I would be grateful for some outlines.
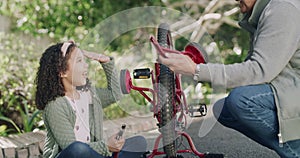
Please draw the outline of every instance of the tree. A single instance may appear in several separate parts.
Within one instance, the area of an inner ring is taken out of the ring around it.
[[[152,5],[161,5],[160,0],[142,1],[120,0],[109,1],[111,0],[72,0],[68,1],[52,0],[27,0],[17,1],[3,0],[0,2],[1,8],[1,13],[10,17],[13,21],[13,30],[23,31],[26,33],[37,35],[39,36],[46,35],[57,40],[73,39],[78,40],[82,39],[88,32],[92,28],[101,21],[106,18],[117,12],[137,6]]]

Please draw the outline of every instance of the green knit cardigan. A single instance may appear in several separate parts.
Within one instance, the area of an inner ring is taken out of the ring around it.
[[[65,148],[69,145],[76,140],[73,130],[74,128],[76,117],[74,111],[68,101],[65,97],[58,97],[53,101],[49,102],[46,106],[43,112],[43,119],[46,127],[47,133],[44,146],[43,155],[46,158],[55,158],[60,151]],[[107,88],[96,88],[94,87],[90,89],[92,97],[92,104],[89,105],[89,117],[90,129],[91,141],[89,144],[91,148],[92,148],[100,154],[104,156],[111,156],[112,154],[108,149],[107,145],[103,140],[103,108],[119,100],[121,96],[118,77],[117,71],[115,69],[113,60],[109,61],[111,62],[101,64],[105,72],[107,81]]]

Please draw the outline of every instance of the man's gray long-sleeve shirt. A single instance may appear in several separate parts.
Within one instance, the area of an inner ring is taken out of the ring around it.
[[[300,0],[257,0],[251,15],[246,16],[240,23],[240,25],[251,33],[252,41],[248,57],[244,62],[228,65],[207,63],[209,64],[200,64],[199,81],[206,81],[211,82],[215,85],[221,85],[227,88],[232,88],[247,85],[251,85],[269,83],[271,84],[276,98],[276,104],[278,111],[278,116],[280,128],[279,139],[281,143],[291,140],[300,139],[300,19]]]

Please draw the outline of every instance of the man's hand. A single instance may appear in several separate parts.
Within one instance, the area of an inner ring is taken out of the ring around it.
[[[173,53],[165,53],[166,57],[159,55],[158,59],[158,63],[159,62],[167,66],[168,67],[173,71],[178,74],[190,75],[194,75],[196,67],[196,65],[193,60],[189,57],[185,55]]]

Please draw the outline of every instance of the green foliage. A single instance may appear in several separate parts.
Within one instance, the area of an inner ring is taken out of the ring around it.
[[[104,109],[104,115],[106,119],[112,119],[121,118],[127,116],[127,113],[116,104],[113,104]]]
[[[12,31],[17,34],[0,34],[0,74],[2,77],[0,80],[1,86],[0,91],[1,133],[3,135],[13,132],[28,132],[39,126],[37,124],[41,119],[39,112],[34,106],[34,80],[40,56],[37,52],[46,48],[37,49],[37,43],[30,42],[32,39],[24,39],[18,35],[22,32],[29,36],[33,35],[39,38],[45,36],[57,40],[61,40],[74,39],[75,41],[82,40],[88,34],[89,30],[93,28],[101,21],[115,13],[130,8],[148,5],[161,5],[160,0],[145,0],[141,1],[121,0],[109,1],[111,0],[102,0],[98,1],[90,0],[78,0],[64,1],[50,0],[46,1],[42,0],[19,0],[17,1],[3,0],[0,3],[0,14],[10,17],[12,21]],[[102,81],[105,78],[98,64],[91,67],[96,73],[92,75],[97,86],[105,86]],[[120,110],[115,110],[115,104],[108,108],[118,114],[110,114],[110,117],[125,116]],[[119,42],[123,43],[130,37],[126,37]],[[101,74],[99,78],[96,74]]]
[[[20,133],[29,132],[33,131],[37,126],[38,128],[37,122],[38,124],[41,120],[40,113],[42,111],[36,110],[33,113],[29,112],[28,107],[29,107],[28,105],[24,105],[24,111],[22,107],[19,107],[22,105],[19,105],[16,109],[19,113],[21,118],[22,124],[18,126],[13,120],[7,117],[5,117],[1,112],[0,115],[0,120],[6,122],[6,123],[0,126],[0,136],[6,136],[10,133],[16,133],[14,132]],[[12,125],[14,129],[8,127],[8,125],[11,125]],[[7,126],[7,122],[8,124]],[[19,127],[20,126],[22,127]]]
[[[14,123],[15,122],[10,119],[10,118],[3,116],[1,113],[0,115],[0,120],[3,121],[4,121],[11,124],[15,129],[16,131],[17,129],[18,133],[21,133],[21,131],[19,127]],[[7,128],[9,127],[5,124],[4,124],[0,126],[0,136],[7,136],[9,132],[11,132],[14,130],[10,128]]]
[[[28,132],[33,131],[36,127],[40,127],[39,126],[38,124],[41,119],[41,116],[39,115],[41,111],[36,109],[32,112],[28,111],[30,110],[27,108],[31,106],[25,104],[23,107],[17,107],[17,109],[20,113],[21,119],[22,117],[23,132]]]
[[[221,53],[220,55],[223,59],[224,64],[229,64],[242,62],[245,58],[248,53],[249,45],[249,36],[247,32],[246,31],[239,28],[235,28],[228,25],[222,25],[221,27],[213,37],[214,41],[216,41]],[[235,52],[235,48],[239,49],[240,52]]]
[[[8,135],[7,132],[7,126],[5,125],[1,125],[0,128],[0,136],[7,136]]]
[[[92,28],[101,21],[113,14],[123,10],[135,7],[149,5],[161,5],[160,0],[144,0],[140,1],[122,0],[116,0],[112,1],[108,0],[71,0],[67,1],[47,0],[48,1],[40,0],[30,0],[14,1],[4,0],[0,3],[2,8],[0,13],[11,17],[16,20],[13,25],[15,30],[21,30],[27,33],[37,35],[41,35],[46,34],[52,38],[57,39],[73,39],[78,40],[82,39],[88,32]]]
[[[37,69],[38,63],[38,55],[35,49],[38,48],[35,43],[27,41],[26,39],[20,35],[0,33],[0,76],[2,76],[0,79],[1,86],[0,89],[0,105],[1,119],[0,118],[1,125],[4,120],[9,128],[13,126],[14,131],[18,132],[25,131],[29,131],[36,127],[34,121],[29,119],[37,117],[35,110],[34,103],[34,84],[35,74]]]
[[[0,86],[0,135],[6,135],[15,132],[27,132],[39,127],[38,123],[41,121],[40,111],[36,110],[34,100],[34,81],[35,75],[38,65],[38,60],[41,54],[36,52],[46,49],[37,47],[40,43],[35,43],[30,39],[26,39],[16,34],[24,33],[29,36],[33,35],[38,38],[45,36],[57,41],[72,39],[76,41],[82,41],[85,36],[98,24],[110,16],[121,11],[135,7],[150,6],[163,6],[162,0],[141,0],[137,1],[127,0],[71,0],[67,1],[51,0],[18,0],[14,1],[8,0],[0,0],[0,14],[10,17],[13,34],[8,34],[0,33],[0,76]],[[224,24],[214,36],[213,34],[213,40],[217,43],[223,63],[228,64],[236,62],[241,62],[247,54],[248,42],[248,36],[246,32],[241,30]],[[132,111],[146,106],[148,103],[138,92],[134,91],[121,102],[127,107],[121,107],[116,104],[111,105],[104,110],[106,118],[110,119],[127,116],[127,111]],[[148,40],[148,36],[145,32],[154,31],[143,27],[141,31],[135,30],[125,33],[110,43],[110,50],[116,51],[120,54],[127,49],[129,49],[129,45],[141,43]],[[98,63],[91,63],[89,76],[96,86],[105,87],[106,82],[103,81],[105,77],[103,71]],[[204,103],[210,100],[206,97],[213,92],[209,84],[204,84],[202,89],[204,94]],[[176,40],[176,49],[183,50],[188,41],[183,38]],[[183,12],[187,12],[189,8],[185,8],[185,6],[179,6],[176,8]],[[199,8],[199,12],[190,12],[191,16],[196,15],[202,12],[205,8]],[[169,4],[176,3],[183,0],[169,0],[164,2]],[[232,50],[235,48],[241,48],[240,53]],[[146,19],[148,14],[143,15],[137,15]],[[110,30],[104,30],[113,34]],[[228,10],[224,6],[223,10]],[[140,36],[136,36],[138,31]],[[110,52],[105,52],[105,54],[110,54]],[[134,23],[133,20],[128,23]],[[237,16],[232,18],[238,18]]]

